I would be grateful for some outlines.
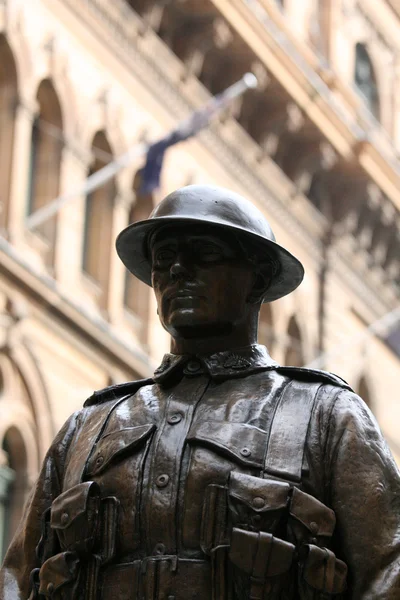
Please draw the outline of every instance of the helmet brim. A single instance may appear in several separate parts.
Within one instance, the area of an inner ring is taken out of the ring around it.
[[[272,254],[279,264],[280,268],[271,283],[262,302],[270,302],[278,299],[294,291],[300,284],[304,276],[304,269],[301,263],[287,250],[275,242],[255,233],[249,231],[236,225],[211,223],[207,220],[200,217],[175,216],[156,217],[134,223],[125,228],[118,236],[116,242],[117,253],[128,270],[140,280],[151,287],[151,272],[152,268],[148,246],[149,235],[159,228],[168,225],[202,225],[211,228],[229,230],[240,235],[242,239],[246,238],[260,248],[260,252],[265,249],[266,254]]]

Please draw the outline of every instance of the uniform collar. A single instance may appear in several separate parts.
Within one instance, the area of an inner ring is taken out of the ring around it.
[[[211,355],[175,355],[170,353],[165,355],[161,364],[156,370],[154,374],[154,380],[158,383],[166,382],[173,374],[177,374],[183,372],[184,375],[194,377],[205,373],[217,380],[222,380],[246,376],[255,372],[274,368],[279,365],[269,355],[265,346],[256,344],[248,346],[215,353]]]

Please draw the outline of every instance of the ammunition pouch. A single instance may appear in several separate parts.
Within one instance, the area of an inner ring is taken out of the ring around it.
[[[288,530],[288,539],[291,539],[299,550],[298,571],[298,586],[301,600],[318,600],[322,598],[327,599],[343,593],[346,588],[347,567],[344,562],[336,558],[334,554],[325,546],[329,546],[336,522],[336,517],[333,511],[315,498],[294,487],[289,507]]]
[[[212,557],[219,549],[224,548],[232,573],[236,596],[259,600],[282,597],[282,593],[291,598],[296,589],[302,600],[318,600],[327,599],[342,593],[346,587],[347,566],[328,549],[335,526],[336,519],[333,511],[315,498],[286,482],[270,479],[264,479],[232,471],[227,487],[212,485],[208,486],[203,509],[201,532],[201,546],[204,552]]]
[[[321,598],[327,599],[337,597],[345,591],[346,587],[347,566],[344,562],[336,558],[333,552],[326,548],[322,548],[309,544],[302,547],[300,552],[299,561],[299,585],[300,597],[305,600],[318,600]]]
[[[81,571],[79,558],[75,552],[64,552],[48,559],[42,566],[39,573],[40,586],[39,589],[39,594],[47,598],[51,598],[57,600],[70,600],[78,598],[77,593],[81,577]]]
[[[46,526],[38,547],[41,554],[45,559],[39,572],[39,595],[60,600],[73,600],[84,597],[88,600],[96,599],[100,567],[109,563],[115,557],[118,512],[119,502],[115,497],[101,498],[99,485],[93,481],[79,484],[59,495],[52,504],[50,514],[46,511],[44,518]],[[48,548],[54,545],[54,535],[57,539],[57,552],[48,558]]]
[[[94,482],[85,482],[75,486],[58,496],[51,506],[51,528],[56,532],[61,549],[68,552],[76,552],[80,558],[88,557],[92,554],[99,556],[103,564],[111,561],[115,554],[117,524],[119,501],[114,497],[101,498],[99,485]]]
[[[232,533],[229,558],[233,565],[250,577],[249,586],[249,599],[254,600],[263,600],[268,594],[281,591],[281,575],[287,572],[291,567],[295,550],[293,545],[275,537],[271,534],[262,532],[250,532],[234,528]]]
[[[287,509],[290,487],[288,483],[267,479],[263,479],[241,473],[231,472],[228,488],[228,501],[229,513],[232,526],[257,531],[263,531],[276,534],[279,530],[283,516]]]
[[[312,496],[302,491],[297,488],[293,488],[289,506],[288,531],[288,538],[298,547],[304,544],[313,544],[322,546],[329,545],[336,523],[336,519],[334,511],[329,508]]]
[[[80,555],[87,555],[92,551],[98,538],[100,509],[100,489],[97,483],[93,482],[86,482],[75,486],[63,493],[54,500],[51,509],[51,528],[56,531],[60,544],[61,549],[78,553]]]

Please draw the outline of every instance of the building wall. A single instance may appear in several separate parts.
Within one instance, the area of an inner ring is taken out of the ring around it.
[[[400,172],[398,162],[400,113],[397,109],[398,90],[399,18],[385,0],[280,2],[261,0],[246,4],[239,0],[193,0],[167,5],[157,1],[93,0],[9,0],[0,3],[0,155],[3,168],[0,177],[0,393],[1,488],[12,525],[5,534],[6,543],[51,439],[70,413],[94,390],[116,382],[150,375],[168,349],[168,336],[159,325],[151,292],[128,279],[111,242],[131,218],[145,218],[160,198],[177,187],[191,183],[217,183],[243,193],[267,214],[279,242],[302,260],[307,272],[301,288],[265,309],[264,332],[276,360],[308,365],[323,353],[322,367],[341,374],[357,390],[362,389],[398,460],[400,456],[395,380],[400,374],[400,359],[379,337],[366,335],[366,326],[398,307]],[[59,194],[73,190],[91,173],[139,142],[156,140],[211,96],[242,76],[247,69],[256,72],[260,89],[248,94],[195,138],[168,151],[159,191],[151,197],[141,197],[138,182],[144,157],[138,157],[116,175],[113,182],[88,199],[78,193],[44,226],[28,231],[25,218]],[[364,89],[378,100],[373,106],[354,83],[357,43],[368,54],[372,74]],[[88,214],[91,226],[85,242]],[[193,36],[183,35],[190,25]],[[102,206],[90,214],[90,206]]]

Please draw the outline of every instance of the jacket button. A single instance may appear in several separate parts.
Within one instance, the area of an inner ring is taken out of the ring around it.
[[[257,508],[261,508],[265,506],[265,502],[264,498],[260,497],[255,497],[252,502],[254,507]]]
[[[54,585],[51,581],[47,586],[47,591],[49,595],[53,594],[54,590]]]
[[[168,417],[167,422],[172,425],[179,423],[182,419],[182,414],[178,413],[173,413],[175,414],[172,414]]]
[[[249,448],[245,447],[240,450],[240,454],[245,457],[249,457],[251,454],[251,450],[250,452]]]
[[[167,486],[169,482],[170,479],[168,475],[166,474],[161,474],[163,475],[159,475],[156,480],[156,486],[159,488],[163,488]]]
[[[189,360],[186,366],[187,371],[191,373],[197,373],[201,368],[201,363],[195,360]]]
[[[157,543],[154,549],[154,554],[157,555],[164,555],[166,549],[164,544],[160,543]]]
[[[310,523],[310,530],[312,534],[316,535],[318,532],[319,528],[317,523],[313,521],[313,522]]]
[[[66,525],[68,523],[69,519],[69,514],[66,512],[64,512],[61,517],[61,523],[62,525]]]

